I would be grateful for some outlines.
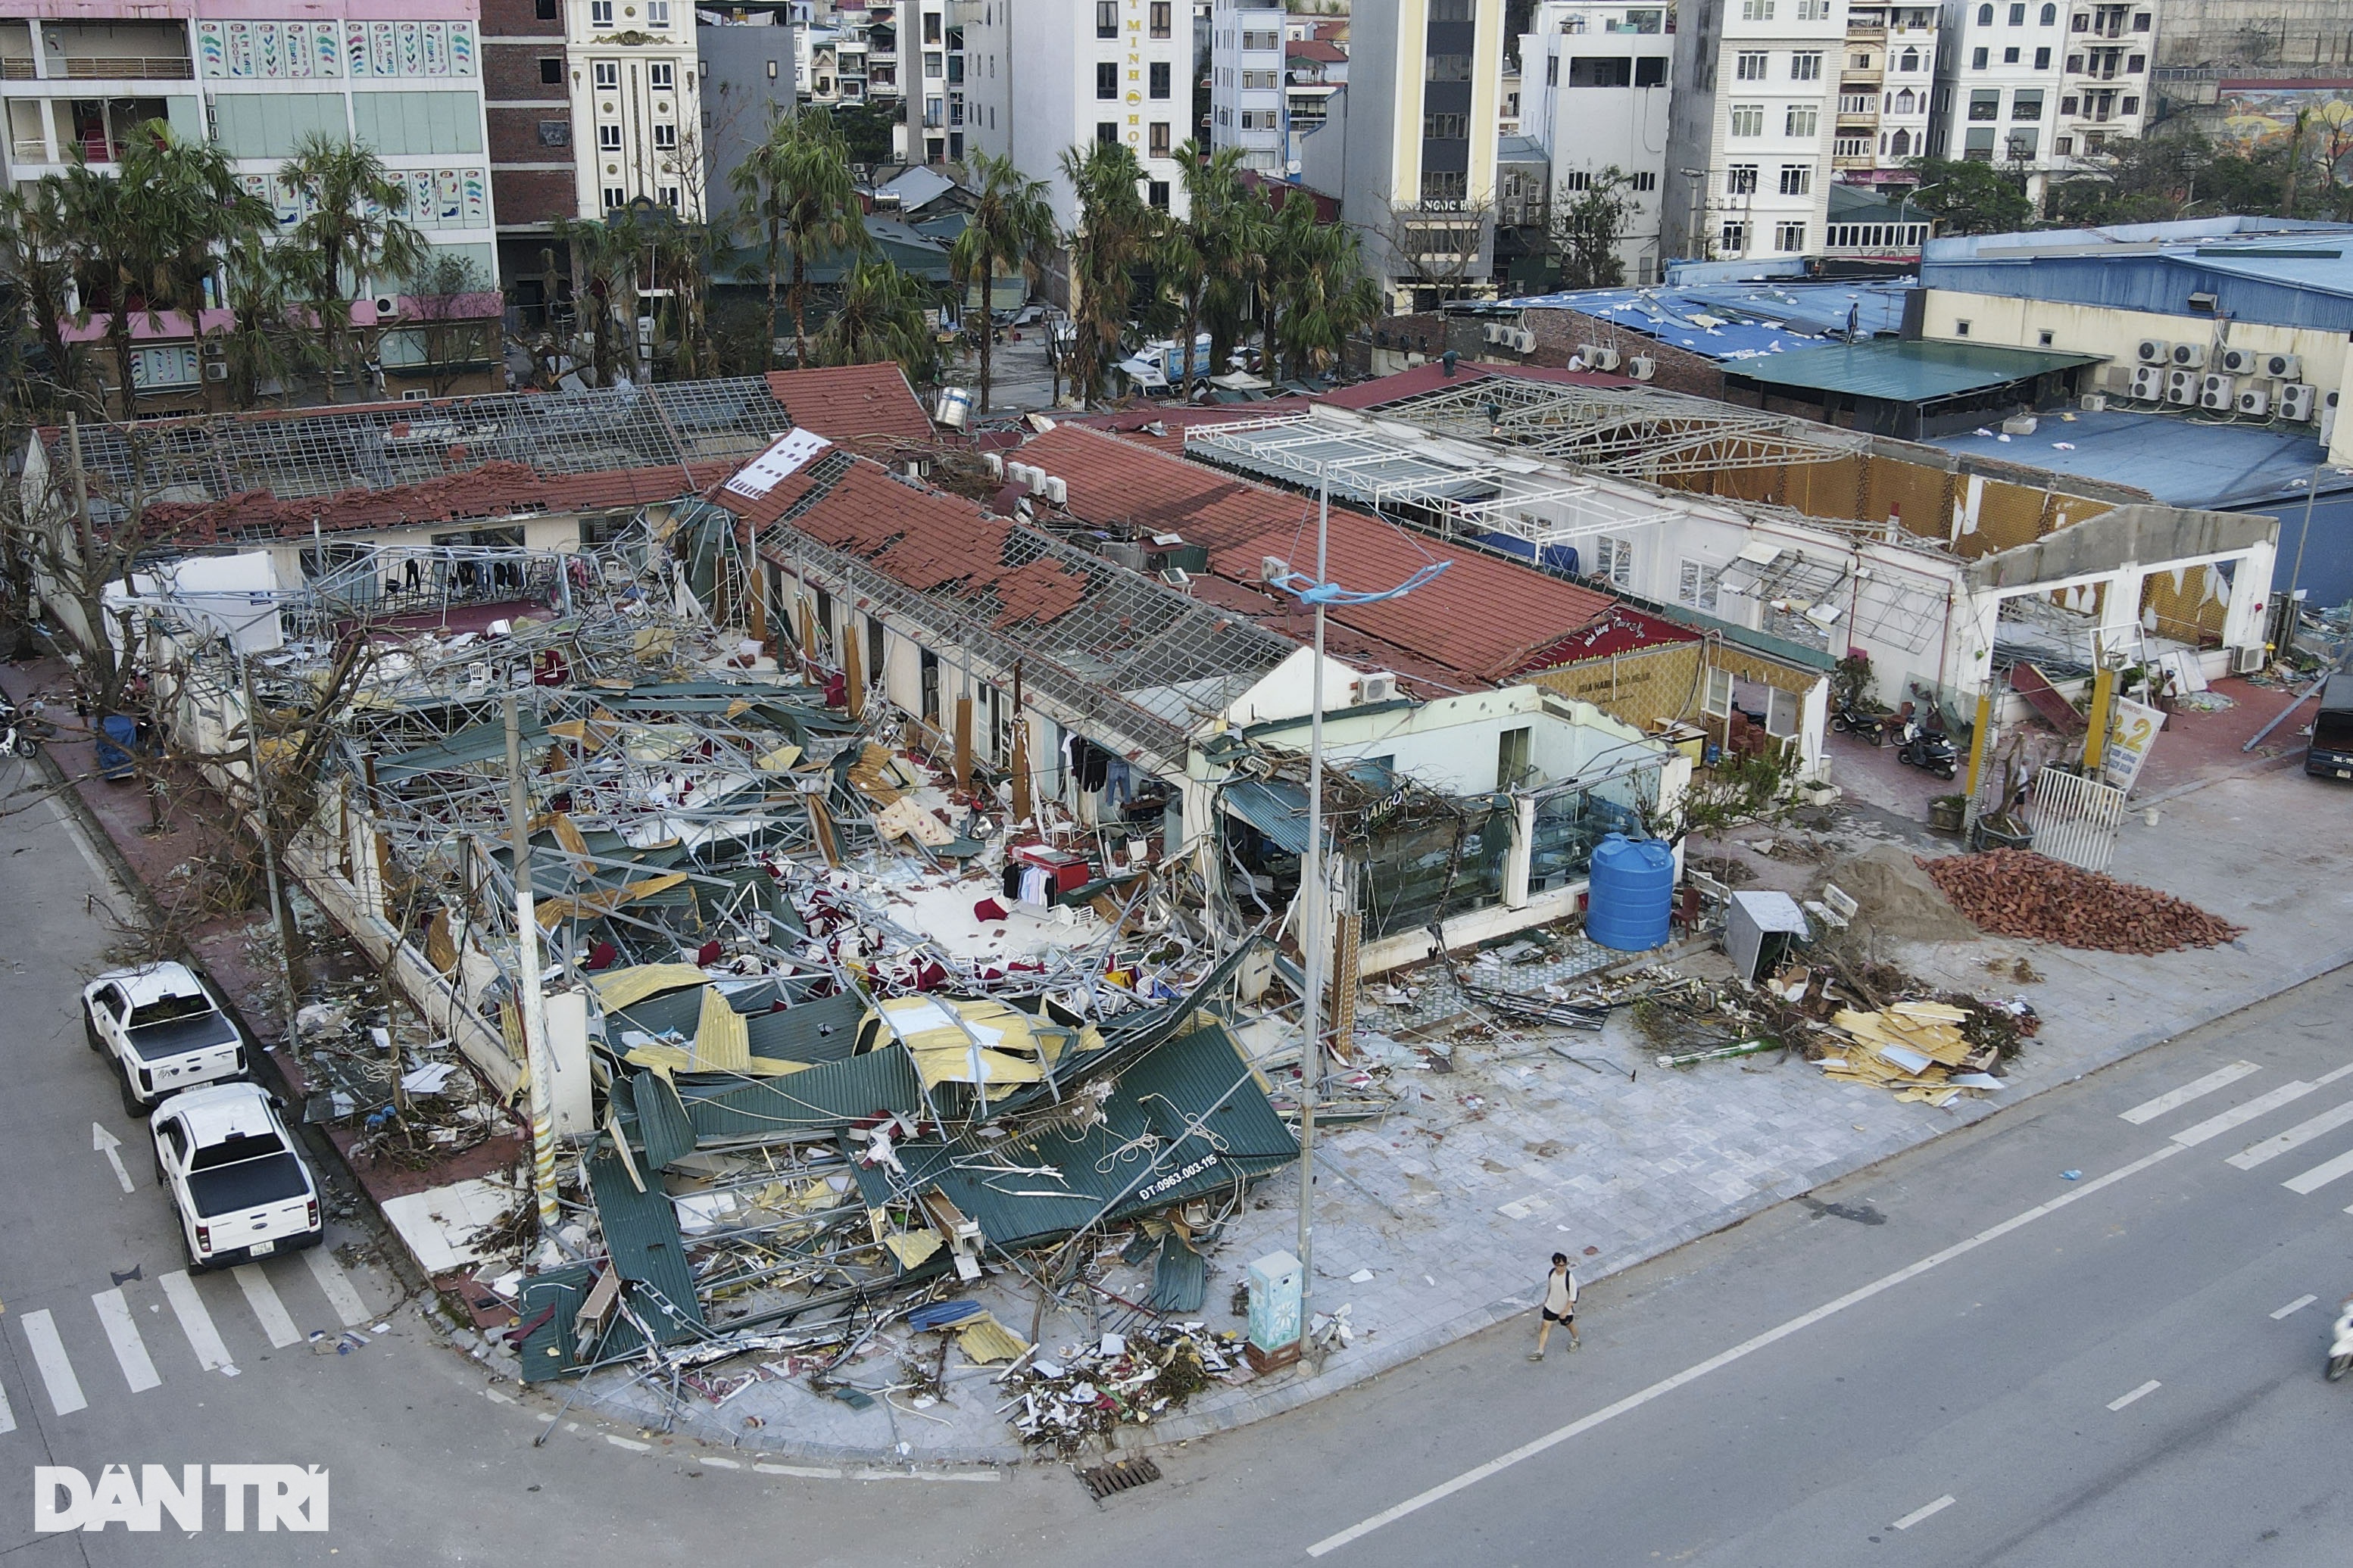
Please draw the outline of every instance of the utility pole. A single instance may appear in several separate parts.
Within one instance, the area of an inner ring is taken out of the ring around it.
[[[1323,1062],[1321,1042],[1324,970],[1330,944],[1324,930],[1329,898],[1324,881],[1322,789],[1326,608],[1320,593],[1314,602],[1307,840],[1301,865],[1302,949],[1304,961],[1303,1036],[1301,1054],[1299,1237],[1297,1249],[1302,1276],[1301,1330],[1303,1349],[1309,1338],[1313,1313],[1313,1199],[1315,1116]],[[1320,587],[1326,583],[1330,486],[1328,464],[1320,474],[1314,583]]]
[[[297,1020],[301,1004],[296,928],[281,887],[275,826],[272,821],[258,741],[259,715],[248,663],[240,654],[237,659],[244,704],[248,755],[269,899],[280,940],[288,1041],[291,1044],[298,1038]]]
[[[546,1023],[531,862],[529,806],[522,771],[518,697],[510,689],[503,701],[509,792],[509,823],[518,929],[517,964],[524,1038],[533,1154],[533,1185],[543,1242],[552,1239],[558,1224],[552,1111],[552,1060],[546,1039]]]

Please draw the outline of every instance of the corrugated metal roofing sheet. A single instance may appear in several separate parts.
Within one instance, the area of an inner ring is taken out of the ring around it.
[[[2106,356],[1927,340],[1880,340],[1849,344],[1835,344],[1762,360],[1746,361],[1727,370],[1727,374],[1768,384],[1834,391],[1852,395],[1897,402],[1920,402],[1996,387],[2052,372],[2101,362]]]
[[[825,1131],[879,1112],[918,1113],[924,1108],[913,1062],[903,1050],[884,1050],[825,1064],[779,1079],[744,1084],[689,1082],[680,1091],[700,1144],[706,1145]]]
[[[1227,810],[1250,825],[1283,852],[1302,856],[1309,843],[1306,792],[1295,786],[1246,779],[1226,784],[1220,797]]]
[[[648,1190],[639,1193],[618,1155],[607,1149],[588,1161],[589,1182],[613,1268],[629,1286],[625,1297],[662,1343],[670,1343],[691,1338],[703,1323],[673,1205],[659,1185],[649,1181]],[[608,1333],[607,1350],[619,1349]]]

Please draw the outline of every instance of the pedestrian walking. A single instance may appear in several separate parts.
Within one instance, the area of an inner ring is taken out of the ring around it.
[[[1546,1279],[1541,1310],[1541,1321],[1536,1347],[1527,1358],[1534,1363],[1544,1360],[1549,1335],[1556,1322],[1563,1326],[1569,1335],[1569,1349],[1573,1353],[1581,1344],[1575,1321],[1578,1288],[1569,1257],[1563,1253],[1556,1253]]]

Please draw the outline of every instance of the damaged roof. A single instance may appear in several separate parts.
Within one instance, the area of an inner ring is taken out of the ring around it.
[[[910,386],[900,364],[892,363],[772,372],[765,378],[796,426],[809,429],[839,444],[879,436],[928,442],[934,434],[932,424]]]

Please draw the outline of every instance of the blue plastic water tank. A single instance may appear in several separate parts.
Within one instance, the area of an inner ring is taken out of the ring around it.
[[[1618,951],[1641,952],[1664,946],[1669,938],[1675,870],[1671,847],[1657,839],[1634,840],[1614,832],[1604,837],[1591,855],[1586,935],[1597,944]]]

